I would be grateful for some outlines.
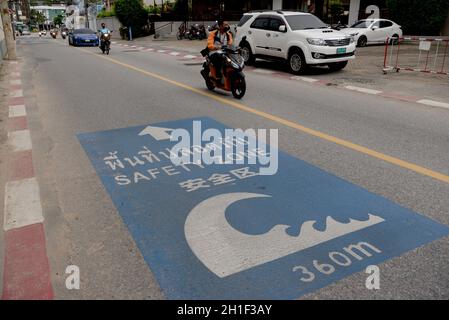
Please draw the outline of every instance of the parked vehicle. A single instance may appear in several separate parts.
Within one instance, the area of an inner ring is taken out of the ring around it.
[[[394,38],[398,39],[403,36],[403,32],[400,25],[397,24],[390,20],[384,19],[365,19],[358,21],[349,28],[340,30],[345,34],[354,37],[358,47],[363,47],[368,44],[379,43],[385,43],[388,38]],[[394,40],[392,41],[396,42],[399,40]]]
[[[178,29],[177,35],[177,39],[179,40],[186,39],[187,37],[188,30],[187,26],[187,22],[183,22]]]
[[[216,79],[216,70],[211,62],[207,53],[202,53],[206,60],[203,65],[203,69],[201,70],[201,74],[205,80],[207,88],[212,91],[216,88],[231,92],[236,99],[242,99],[246,92],[246,85],[245,76],[242,71],[244,67],[244,61],[241,55],[241,49],[234,46],[222,46],[222,53],[226,59],[223,68],[223,75],[224,81],[222,82]]]
[[[273,60],[286,61],[292,73],[301,74],[311,65],[326,65],[333,71],[344,69],[349,60],[355,58],[355,43],[352,37],[341,32],[331,29],[318,18],[311,14],[300,12],[264,11],[262,12],[250,12],[243,16],[237,27],[236,43],[242,48],[242,55],[246,64],[252,64],[258,58]]]
[[[99,42],[100,42],[99,38],[95,31],[94,31],[90,29],[74,29],[73,31],[69,32],[68,37],[68,38],[69,45],[78,46],[99,46]]]
[[[39,33],[39,37],[44,36],[46,36],[47,33],[46,30],[41,30]]]
[[[207,38],[207,34],[204,25],[195,24],[193,25],[192,25],[187,33],[187,38],[190,40],[203,40]]]

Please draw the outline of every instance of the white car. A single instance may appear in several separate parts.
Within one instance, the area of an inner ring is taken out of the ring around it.
[[[366,46],[367,44],[380,43],[385,43],[387,40],[387,38],[400,38],[404,35],[400,25],[397,24],[390,20],[384,19],[365,19],[358,21],[353,25],[349,28],[341,29],[340,31],[350,36],[353,36],[357,44],[357,46],[362,47]],[[396,42],[399,40],[394,40],[392,41]]]
[[[349,60],[355,58],[355,43],[352,37],[331,29],[318,18],[311,14],[300,12],[284,11],[263,11],[259,12],[252,12],[244,14],[237,27],[235,44],[242,48],[242,55],[247,65],[254,62],[256,58],[287,61],[291,72],[295,74],[301,74],[310,65],[326,65],[332,70],[341,70],[346,66]]]

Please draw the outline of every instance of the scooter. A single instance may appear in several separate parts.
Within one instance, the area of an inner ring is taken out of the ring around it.
[[[110,33],[102,33],[100,39],[101,43],[100,44],[100,49],[101,49],[103,54],[105,54],[109,55],[110,49],[110,42],[111,37]]]
[[[51,31],[50,34],[52,38],[56,39],[57,33],[56,31]]]
[[[205,80],[207,88],[212,91],[216,88],[231,92],[235,99],[242,99],[246,92],[246,86],[245,75],[243,74],[244,60],[241,55],[241,49],[234,46],[223,46],[221,50],[224,58],[223,74],[224,82],[216,78],[216,69],[211,62],[208,54],[208,50],[201,51],[202,54],[206,59],[203,65],[203,69],[201,70],[201,74]]]
[[[62,31],[61,34],[62,39],[66,39],[67,35],[67,32],[66,31]]]
[[[187,33],[187,36],[189,40],[196,40],[194,39],[201,40],[206,39],[207,37],[206,29],[205,29],[204,25],[194,24],[196,25],[192,25],[190,29]]]

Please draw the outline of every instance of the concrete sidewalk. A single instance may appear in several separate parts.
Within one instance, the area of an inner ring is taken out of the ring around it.
[[[330,72],[327,67],[320,67],[310,68],[304,76],[313,80],[324,82],[331,86],[352,87],[384,92],[387,96],[395,97],[406,101],[429,100],[445,103],[449,103],[449,75],[427,74],[416,72],[402,71],[398,73],[392,72],[383,75],[384,49],[384,45],[376,45],[357,49],[356,59],[352,60],[344,70],[337,72]],[[164,49],[179,50],[200,56],[199,52],[205,47],[207,41],[189,40],[163,39],[155,39],[151,36],[149,37],[139,38],[132,41],[120,41],[120,43],[125,43],[131,46],[142,47],[159,47]],[[257,60],[255,67],[278,73],[288,73],[286,66],[281,63]]]

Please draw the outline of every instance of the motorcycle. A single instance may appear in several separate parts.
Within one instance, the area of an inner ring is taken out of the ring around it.
[[[67,35],[67,32],[66,31],[62,31],[61,34],[62,39],[66,39]]]
[[[110,42],[111,37],[110,33],[102,33],[100,39],[101,43],[100,44],[100,50],[101,48],[103,55],[105,52],[108,56],[109,55],[110,49]]]
[[[188,34],[187,25],[184,21],[184,23],[182,23],[178,29],[177,35],[177,39],[180,40],[187,38],[187,32]]]
[[[51,31],[50,34],[52,38],[56,39],[57,33],[56,31]]]
[[[187,33],[187,36],[189,40],[193,40],[195,39],[202,40],[207,38],[206,30],[205,29],[204,25],[194,24],[196,25],[192,25],[190,29]]]
[[[216,79],[216,69],[211,62],[208,53],[207,49],[200,52],[206,59],[203,65],[203,69],[201,70],[201,74],[205,80],[207,88],[212,91],[216,88],[231,92],[235,99],[242,99],[246,92],[246,86],[245,75],[243,74],[244,60],[241,55],[241,49],[234,46],[223,46],[221,52],[224,58],[223,69],[223,73],[224,83],[220,80]]]

